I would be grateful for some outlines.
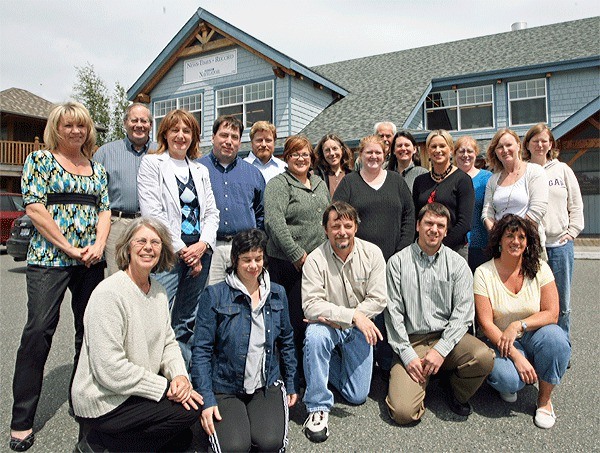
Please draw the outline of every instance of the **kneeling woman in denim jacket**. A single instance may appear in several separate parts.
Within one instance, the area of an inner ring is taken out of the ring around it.
[[[264,267],[266,236],[262,231],[254,229],[237,234],[232,241],[231,262],[225,281],[206,288],[201,297],[198,307],[192,356],[192,385],[204,398],[201,422],[214,452],[227,451],[249,451],[252,445],[260,451],[277,451],[287,447],[288,409],[297,402],[297,364],[286,294],[282,286],[270,282],[269,274]],[[284,369],[280,373],[280,356]]]

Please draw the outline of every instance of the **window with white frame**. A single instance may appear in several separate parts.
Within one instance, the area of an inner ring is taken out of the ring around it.
[[[490,128],[494,126],[493,107],[493,85],[482,86],[432,92],[427,97],[425,102],[427,129],[465,130],[469,129]]]
[[[534,124],[540,122],[547,122],[546,82],[545,78],[508,83],[508,95],[509,105],[510,125],[523,125]]]
[[[241,121],[245,128],[250,127],[256,122],[262,120],[273,122],[273,81],[266,81],[246,85],[223,89],[216,92],[216,96],[217,116],[226,115],[231,115],[238,118]]]
[[[169,112],[176,109],[183,109],[189,111],[197,120],[200,126],[200,131],[202,131],[202,114],[201,110],[202,104],[202,98],[201,94],[195,94],[176,98],[158,101],[154,102],[154,110],[155,126],[154,130],[157,131],[164,116]]]

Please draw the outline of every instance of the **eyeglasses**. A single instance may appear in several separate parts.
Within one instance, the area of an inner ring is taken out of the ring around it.
[[[295,153],[291,153],[290,156],[291,157],[295,159],[303,158],[304,159],[310,159],[311,155],[308,153],[303,153],[293,152]]]
[[[132,243],[139,247],[144,247],[147,245],[148,241],[146,238],[137,238],[132,240]],[[149,241],[151,247],[157,249],[162,247],[162,241],[161,241],[157,239],[153,239]]]

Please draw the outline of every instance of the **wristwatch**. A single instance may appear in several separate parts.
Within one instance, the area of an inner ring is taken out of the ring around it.
[[[518,335],[517,338],[521,338],[526,331],[527,329],[527,325],[524,321],[520,321],[521,326],[521,330]]]

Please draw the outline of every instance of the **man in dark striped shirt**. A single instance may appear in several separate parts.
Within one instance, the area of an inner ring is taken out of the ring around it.
[[[391,416],[398,424],[407,424],[419,421],[425,411],[424,401],[426,388],[430,377],[440,371],[447,372],[449,377],[448,404],[451,410],[460,416],[467,417],[473,411],[468,401],[475,393],[493,368],[494,352],[480,340],[467,333],[473,323],[474,313],[473,279],[465,259],[442,243],[448,229],[450,214],[447,208],[439,203],[434,202],[424,206],[419,212],[417,224],[418,238],[415,243],[392,256],[387,265],[388,305],[385,313],[389,344],[394,352],[388,394],[386,401]]]

